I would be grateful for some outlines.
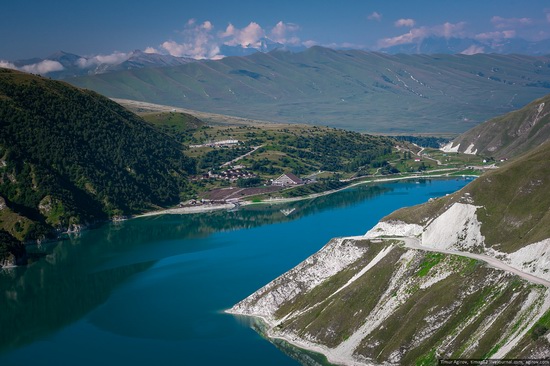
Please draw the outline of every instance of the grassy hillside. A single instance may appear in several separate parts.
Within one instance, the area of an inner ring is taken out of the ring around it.
[[[418,169],[419,164],[412,159],[402,160],[402,154],[395,149],[396,141],[391,138],[383,136],[375,136],[332,128],[292,124],[259,123],[255,122],[248,125],[208,125],[189,114],[177,112],[148,112],[141,115],[149,122],[164,133],[182,143],[185,147],[191,146],[185,153],[197,161],[197,174],[191,182],[196,197],[222,199],[211,191],[221,187],[260,188],[259,194],[264,190],[268,193],[272,193],[269,180],[290,172],[302,177],[310,176],[319,182],[295,190],[291,195],[304,195],[311,191],[318,192],[347,185],[337,180],[377,173],[384,174],[397,171],[393,166],[398,165],[403,169]],[[247,174],[245,178],[240,179],[227,177],[225,173],[231,173],[235,169]],[[238,143],[216,146],[211,143],[229,140],[238,141]]]
[[[68,80],[73,84],[95,90],[111,97],[131,99],[263,120],[324,125],[365,132],[462,132],[490,118],[524,106],[531,101],[548,93],[550,82],[550,58],[513,55],[390,55],[360,51],[339,51],[318,47],[313,47],[303,52],[295,53],[276,51],[265,54],[259,53],[245,57],[228,57],[221,60],[200,62],[169,68],[133,70]]]
[[[463,218],[458,214],[439,225],[439,229],[454,228],[459,231],[459,241],[467,241],[469,228],[479,219],[486,249],[495,249],[501,253],[487,254],[523,271],[548,280],[548,244],[540,241],[550,238],[550,196],[547,191],[550,181],[550,141],[538,148],[490,173],[485,174],[455,194],[433,200],[426,204],[400,210],[383,219],[398,227],[394,235],[386,231],[385,238],[335,238],[318,252],[237,304],[231,309],[231,313],[261,317],[265,322],[264,331],[269,337],[282,338],[297,346],[323,353],[334,364],[368,363],[400,365],[438,365],[438,359],[547,358],[550,353],[548,334],[550,327],[549,295],[548,288],[525,280],[509,271],[494,268],[483,261],[460,255],[408,248],[393,237],[402,235],[403,225],[395,220],[422,225],[426,229],[419,240],[425,248],[424,235],[433,223],[456,202],[478,206],[474,215]],[[463,252],[481,249],[465,245]]]
[[[231,309],[232,313],[260,317],[266,323],[263,331],[270,337],[284,339],[297,346],[320,352],[335,364],[367,363],[405,365],[436,365],[441,358],[463,359],[518,358],[531,359],[548,358],[550,351],[548,332],[550,328],[549,292],[547,287],[549,267],[548,242],[550,238],[550,141],[545,141],[520,156],[481,176],[458,192],[420,205],[399,210],[386,217],[363,238],[335,238],[318,252],[237,304]],[[540,120],[527,113],[516,115],[519,124],[538,125]],[[543,114],[546,100],[534,102],[537,113]],[[401,245],[396,237],[406,237]]]
[[[485,245],[508,253],[518,250],[527,244],[537,242],[550,237],[550,196],[549,192],[550,180],[550,141],[524,155],[504,165],[498,169],[485,174],[454,194],[419,206],[399,210],[386,217],[384,221],[395,219],[411,223],[424,224],[431,218],[437,217],[450,207],[453,203],[463,201],[465,197],[477,206],[482,206],[477,211],[478,218],[481,222],[481,233],[485,238]]]
[[[405,249],[392,241],[371,241],[354,238],[342,238],[332,240],[318,252],[288,272],[279,277],[233,307],[231,313],[259,316],[268,323],[265,330],[270,337],[285,339],[297,346],[322,352],[333,364],[379,364],[436,366],[440,358],[471,359],[504,358],[496,353],[512,340],[522,343],[526,350],[549,349],[544,327],[526,334],[526,328],[530,328],[545,313],[546,288],[533,285],[507,273],[487,266],[482,262],[459,256]],[[522,357],[533,358],[532,354],[525,352]]]
[[[449,147],[456,149],[458,144],[458,151],[463,152],[469,148],[478,154],[487,157],[492,157],[498,159],[514,157],[538,146],[550,138],[550,94],[537,100],[518,110],[490,120],[480,125],[475,127],[456,138]]]
[[[93,92],[80,90],[65,83],[0,68],[0,196],[6,201],[0,213],[1,220],[0,229],[4,229],[20,240],[36,239],[44,236],[53,228],[61,230],[118,215],[125,215],[176,203],[186,188],[187,173],[194,173],[195,162],[183,154],[181,144],[154,128],[137,116],[112,101]]]

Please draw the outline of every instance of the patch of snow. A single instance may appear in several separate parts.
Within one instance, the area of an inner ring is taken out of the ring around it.
[[[448,153],[454,152],[458,152],[460,145],[460,143],[455,146],[453,146],[454,142],[453,143],[452,141],[440,148],[441,151]]]
[[[383,237],[404,237],[417,236],[421,234],[423,229],[420,225],[414,224],[410,224],[400,221],[394,221],[380,222],[376,225],[364,235],[364,238],[369,239]]]
[[[424,230],[422,234],[422,246],[444,250],[464,250],[468,251],[474,247],[483,246],[484,238],[480,231],[481,223],[477,220],[476,211],[478,207],[470,204],[458,203],[454,203],[450,208],[431,222]]]
[[[464,152],[466,154],[474,155],[477,154],[477,149],[473,150],[475,146],[474,145],[472,142]]]

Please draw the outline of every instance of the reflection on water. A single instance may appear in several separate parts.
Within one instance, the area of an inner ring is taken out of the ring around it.
[[[186,358],[205,364],[248,365],[294,365],[295,361],[289,360],[247,328],[243,329],[233,317],[220,312],[313,253],[334,236],[362,234],[383,216],[399,207],[427,201],[431,191],[445,194],[460,188],[464,182],[428,182],[420,183],[393,183],[376,186],[360,186],[331,195],[284,205],[251,206],[234,212],[216,212],[192,215],[171,215],[148,217],[109,224],[57,242],[28,249],[43,256],[25,267],[0,271],[0,364],[17,365],[35,361],[24,357],[40,351],[41,364],[54,364],[57,357],[80,357],[80,365],[95,365],[103,359],[100,352],[89,352],[86,341],[105,352],[118,352],[119,357],[111,362],[142,364],[148,359],[174,363],[184,349]],[[284,344],[275,345],[297,359],[303,356],[322,365],[322,360]],[[247,352],[234,352],[243,346]],[[220,353],[210,352],[213,347]]]
[[[364,186],[356,189],[318,198],[314,200],[296,202],[288,205],[258,206],[231,212],[218,211],[213,213],[181,216],[160,216],[108,224],[58,242],[28,249],[32,251],[45,254],[41,259],[25,267],[7,269],[0,273],[0,325],[0,329],[9,330],[0,332],[0,350],[14,348],[30,342],[77,320],[101,304],[110,296],[112,291],[131,277],[149,268],[158,260],[180,254],[209,250],[220,244],[214,242],[190,240],[208,235],[214,232],[254,227],[278,222],[294,220],[328,209],[346,206],[378,195],[389,189],[376,186]],[[121,318],[119,323],[127,323],[133,315],[129,310],[118,312],[129,319]],[[155,323],[136,331],[147,331],[149,336],[155,332]],[[99,324],[108,314],[99,313],[92,319]],[[282,210],[292,210],[291,214],[285,215]],[[178,327],[179,336],[186,337]],[[181,245],[181,239],[187,239],[185,245]],[[159,334],[168,331],[165,326]],[[190,332],[191,337],[197,332]]]
[[[267,328],[266,330],[266,325],[261,319],[238,315],[233,315],[235,318],[241,325],[249,327],[253,329],[259,334],[277,347],[280,351],[299,362],[305,366],[332,366],[332,364],[328,362],[327,358],[322,354],[298,348],[287,342],[281,339],[271,339],[266,336]]]

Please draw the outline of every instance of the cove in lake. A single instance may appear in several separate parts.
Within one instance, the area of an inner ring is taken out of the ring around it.
[[[102,226],[68,239],[30,249],[44,256],[29,266],[0,271],[0,365],[131,365],[299,365],[296,359],[308,354],[285,349],[293,358],[286,355],[251,329],[249,321],[222,312],[317,251],[333,237],[362,235],[386,215],[399,208],[425,202],[430,198],[452,193],[465,185],[468,181],[452,179],[402,182],[360,186],[331,195],[287,205],[253,206],[237,211],[190,215],[170,215],[141,218]]]

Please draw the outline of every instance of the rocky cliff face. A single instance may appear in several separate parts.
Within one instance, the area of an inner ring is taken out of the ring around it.
[[[370,232],[363,238],[345,238],[332,241],[320,251],[290,272],[280,277],[233,307],[229,312],[260,317],[268,324],[267,336],[284,339],[297,346],[325,354],[331,363],[351,365],[362,364],[385,364],[408,365],[420,362],[435,364],[438,358],[459,358],[506,357],[523,352],[530,356],[550,356],[550,345],[548,335],[530,341],[532,332],[540,318],[550,309],[550,293],[546,287],[533,284],[508,271],[492,268],[482,261],[460,256],[407,248],[397,240],[374,239],[379,233]],[[518,349],[519,344],[527,342],[526,350]],[[403,223],[396,223],[396,227],[399,231]]]
[[[361,237],[335,239],[313,256],[234,306],[229,312],[262,318],[267,324],[268,337],[283,339],[299,347],[323,353],[331,363],[347,365],[435,365],[440,358],[550,358],[550,236],[548,190],[550,183],[549,159],[550,145],[546,144],[522,158],[480,178],[453,195],[433,200],[426,204],[398,211],[387,217]]]

